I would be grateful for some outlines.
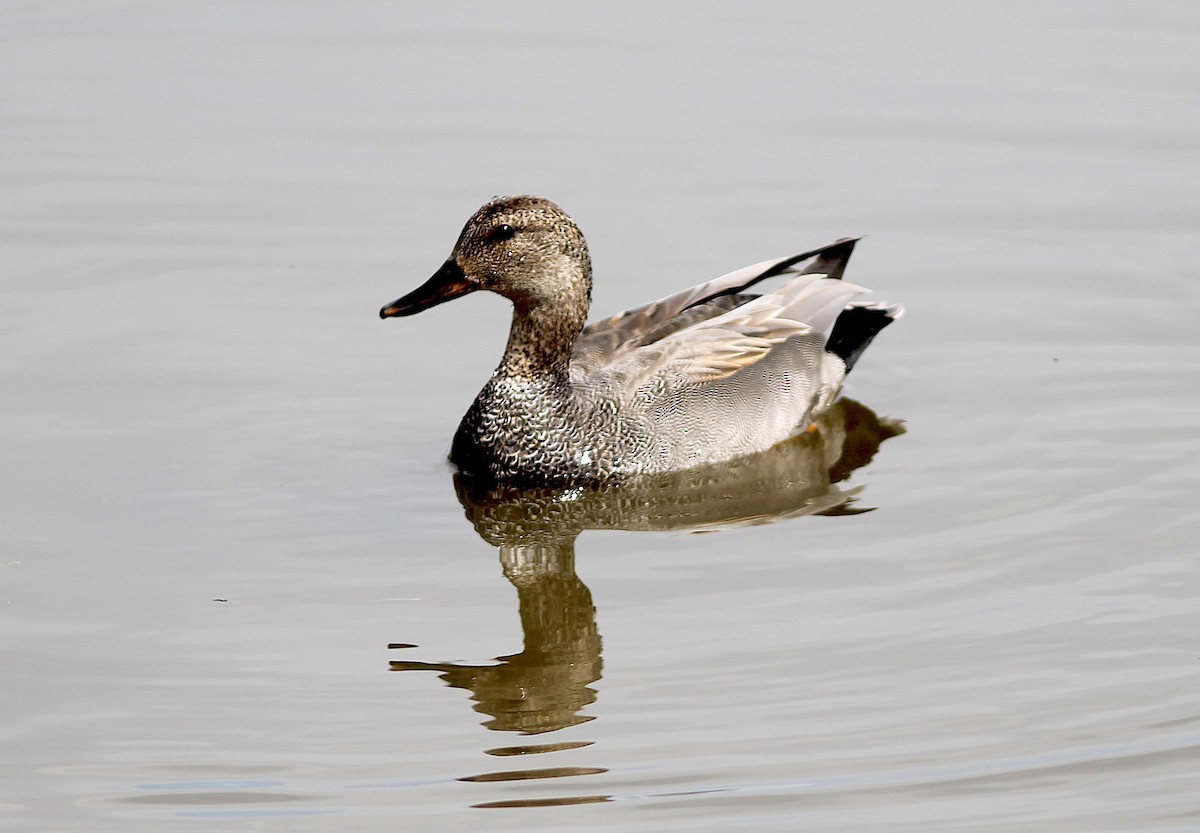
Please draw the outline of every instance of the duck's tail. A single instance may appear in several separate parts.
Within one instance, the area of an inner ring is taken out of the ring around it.
[[[826,346],[826,350],[842,359],[848,373],[877,334],[903,314],[904,308],[900,304],[888,305],[878,301],[868,303],[852,303],[837,317]]]

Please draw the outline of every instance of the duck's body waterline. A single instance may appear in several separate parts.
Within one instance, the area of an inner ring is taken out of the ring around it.
[[[796,257],[759,264],[584,328],[591,287],[591,266],[584,239],[572,220],[553,203],[536,197],[499,198],[480,209],[466,225],[450,259],[425,285],[381,310],[381,316],[408,315],[476,289],[491,289],[514,302],[513,326],[501,363],[462,421],[454,439],[450,459],[464,472],[493,478],[529,482],[592,481],[677,470],[762,451],[795,434],[831,404],[848,369],[874,334],[900,314],[900,308],[850,303],[862,289],[838,280],[855,241],[843,241]],[[776,274],[794,275],[779,291],[761,297],[742,293],[746,286]],[[804,272],[792,267],[807,260],[814,261]]]

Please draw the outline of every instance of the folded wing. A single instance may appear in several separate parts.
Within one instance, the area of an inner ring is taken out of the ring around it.
[[[836,279],[841,276],[858,239],[845,238],[832,244],[789,257],[755,264],[606,319],[587,324],[575,346],[573,362],[584,374],[612,364],[631,352],[663,340],[675,333],[701,325],[756,300],[758,296],[746,294],[745,290],[766,279],[785,274],[805,275],[814,274]],[[814,261],[807,268],[799,269],[796,265],[808,260]]]

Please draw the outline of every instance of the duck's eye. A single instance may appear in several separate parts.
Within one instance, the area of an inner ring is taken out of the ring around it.
[[[508,224],[501,224],[494,229],[493,234],[493,238],[499,241],[503,241],[511,239],[516,233],[516,228]]]

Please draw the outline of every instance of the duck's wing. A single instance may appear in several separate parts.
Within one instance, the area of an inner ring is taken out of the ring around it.
[[[707,282],[586,326],[575,345],[573,363],[580,372],[589,373],[612,365],[634,351],[659,343],[677,333],[715,322],[723,316],[755,301],[757,296],[746,294],[747,289],[768,278],[786,274],[823,276],[832,279],[840,279],[858,238],[846,238],[829,245],[788,257],[748,266]],[[754,326],[762,326],[771,316],[766,316]],[[801,270],[798,265],[808,260],[813,261]]]
[[[681,327],[654,341],[634,348],[627,347],[611,360],[590,370],[592,375],[621,391],[620,398],[628,402],[656,397],[658,392],[692,388],[728,377],[755,364],[792,337],[810,335],[814,338],[805,339],[806,349],[823,350],[838,318],[851,304],[853,298],[866,292],[865,288],[815,273],[798,275],[774,293],[753,297],[732,309]]]

